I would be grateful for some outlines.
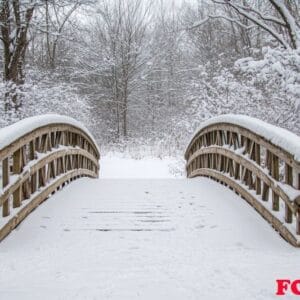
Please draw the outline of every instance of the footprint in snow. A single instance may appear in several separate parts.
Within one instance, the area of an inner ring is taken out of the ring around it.
[[[194,228],[198,229],[202,229],[205,228],[205,225],[199,225]]]
[[[248,248],[241,242],[237,242],[235,245],[239,248],[246,249]]]

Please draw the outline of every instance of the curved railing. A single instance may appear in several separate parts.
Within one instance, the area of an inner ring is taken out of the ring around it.
[[[0,184],[0,208],[2,208],[2,216],[0,216],[0,241],[12,231],[27,215],[52,194],[71,181],[84,176],[94,178],[98,177],[99,169],[99,160],[100,156],[98,147],[89,132],[78,122],[71,118],[57,115],[45,115],[41,116],[28,118],[0,130],[0,164],[2,168],[0,175],[2,186]]]
[[[188,177],[204,176],[215,180],[231,188],[251,205],[292,245],[300,247],[300,137],[288,131],[269,124],[254,118],[238,115],[223,115],[209,120],[204,123],[192,139],[186,151],[185,156],[187,163],[186,168]]]

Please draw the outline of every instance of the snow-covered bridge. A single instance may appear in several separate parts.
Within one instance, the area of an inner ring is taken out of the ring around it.
[[[238,116],[223,116],[209,121],[203,125],[191,141],[186,151],[187,169],[188,179],[175,179],[170,175],[164,161],[137,162],[133,160],[118,160],[117,167],[112,159],[100,159],[101,170],[99,179],[81,178],[98,176],[99,149],[88,131],[77,122],[69,118],[54,116],[45,116],[22,121],[0,131],[0,159],[2,166],[2,187],[0,198],[3,215],[0,220],[1,242],[0,299],[174,299],[242,299],[274,299],[275,280],[282,277],[294,278],[298,276],[297,262],[300,257],[299,250],[288,243],[271,227],[269,223],[289,242],[295,246],[299,245],[299,172],[299,137],[257,120]],[[51,198],[34,210],[49,194]],[[257,211],[250,207],[241,197],[247,200]],[[19,223],[33,210],[31,214],[17,227]]]

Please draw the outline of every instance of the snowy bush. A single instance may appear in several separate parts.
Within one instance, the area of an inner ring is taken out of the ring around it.
[[[12,90],[12,84],[10,83],[0,82],[0,104],[1,108],[0,113],[0,127],[3,127],[15,122],[23,118],[36,115],[51,113],[56,113],[73,117],[89,126],[91,122],[88,118],[90,109],[84,97],[80,95],[74,86],[71,85],[66,82],[61,82],[57,79],[56,74],[39,70],[29,70],[28,73],[26,83],[20,87],[15,86],[13,89],[18,100],[17,106],[19,106],[17,110],[13,106],[7,113],[5,110],[5,96],[7,92]]]
[[[263,48],[263,58],[259,60],[255,60],[251,57],[241,59],[236,62],[235,65],[236,70],[248,75],[250,82],[257,85],[263,85],[265,90],[267,90],[272,94],[282,97],[292,104],[294,104],[296,109],[299,109],[300,105],[299,99],[300,97],[300,50],[283,50],[279,48],[274,49],[268,48]]]

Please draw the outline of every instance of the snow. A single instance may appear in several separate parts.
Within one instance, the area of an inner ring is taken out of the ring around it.
[[[173,179],[171,173],[167,173],[165,162],[153,159],[152,170],[150,166],[150,158],[144,162],[118,158],[114,162],[111,156],[103,159],[101,166],[101,178],[96,180],[84,178],[74,182],[50,198],[37,209],[12,233],[0,245],[1,266],[0,271],[0,299],[48,300],[69,299],[79,300],[86,299],[213,299],[261,299],[266,300],[275,298],[276,279],[281,278],[295,279],[300,277],[296,262],[300,259],[299,249],[294,248],[284,241],[256,211],[229,189],[206,178],[184,179]],[[147,173],[159,178],[136,179]],[[124,177],[117,180],[120,173]],[[162,179],[162,174],[168,178]]]
[[[140,160],[137,160],[132,158],[124,157],[121,153],[117,153],[109,153],[101,158],[100,165],[100,174],[101,178],[175,178],[181,178],[186,176],[184,170],[185,162],[177,159],[173,157],[165,157],[161,159],[160,158],[146,157]]]
[[[84,125],[74,119],[70,117],[61,115],[53,114],[47,114],[26,118],[9,126],[0,129],[0,150],[11,144],[11,143],[20,138],[26,134],[40,127],[53,124],[66,124],[71,125],[80,129],[85,132],[94,143],[97,148],[97,144],[92,136]]]
[[[238,125],[247,129],[263,137],[275,145],[290,153],[294,158],[298,162],[300,162],[300,137],[293,133],[287,130],[270,124],[258,119],[251,117],[243,115],[235,114],[225,114],[227,115],[222,115],[211,118],[203,122],[200,127],[193,136],[194,137],[198,132],[202,130],[206,127],[214,124],[221,123],[225,123],[229,124]]]
[[[291,186],[290,185],[279,182],[277,182],[277,184],[292,201],[297,200],[295,199],[300,198],[300,190],[298,190]]]

